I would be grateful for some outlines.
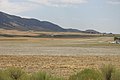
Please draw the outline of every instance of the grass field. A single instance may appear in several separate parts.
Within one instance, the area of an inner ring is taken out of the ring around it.
[[[113,37],[101,37],[87,38],[83,39],[85,38],[73,38],[69,39],[63,38],[33,38],[23,37],[19,37],[9,38],[1,37],[0,40],[0,54],[8,55],[12,54],[16,55],[20,54],[21,55],[40,55],[38,54],[43,55],[69,55],[67,56],[72,55],[119,55],[120,53],[120,46],[119,44],[115,44],[109,43],[113,41]]]
[[[14,67],[19,67],[25,70],[26,72],[31,73],[36,72],[40,70],[41,71],[43,71],[55,76],[63,77],[68,78],[69,76],[74,74],[78,72],[83,69],[89,68],[98,69],[104,64],[111,64],[115,66],[116,68],[120,68],[120,56],[95,56],[91,55],[81,56],[44,56],[46,55],[42,56],[42,55],[37,56],[33,55],[35,56],[28,55],[24,56],[20,55],[15,56],[11,55],[13,56],[7,56],[3,55],[3,57],[1,54],[0,59],[0,68],[5,69],[5,68]]]
[[[118,68],[120,67],[120,45],[118,44],[112,44],[111,42],[115,41],[113,36],[104,36],[100,34],[99,35],[95,34],[75,33],[65,33],[41,32],[26,32],[12,31],[8,31],[5,33],[1,31],[0,33],[3,34],[9,34],[14,35],[12,34],[17,34],[17,36],[8,37],[2,36],[0,38],[0,68],[3,69],[13,66],[18,67],[20,67],[24,69],[28,72],[35,72],[39,70],[41,70],[47,72],[48,72],[53,75],[62,76],[66,78],[71,75],[83,69],[88,68],[93,68],[97,69],[98,68],[103,64],[108,64],[110,63],[114,65]],[[37,36],[42,34],[46,34],[63,35],[82,35],[82,37],[74,38],[57,37],[57,38],[52,37],[48,38],[38,37],[33,37],[33,36]],[[25,35],[24,37],[22,36]],[[27,38],[26,36],[27,34]]]

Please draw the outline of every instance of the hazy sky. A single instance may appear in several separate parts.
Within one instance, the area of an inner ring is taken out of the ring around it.
[[[19,15],[23,17],[26,17],[35,18],[43,21],[44,20],[52,22],[57,24],[64,28],[74,28],[82,30],[90,29],[94,29],[103,32],[107,32],[120,33],[120,0],[0,0],[0,11],[6,12],[12,14]]]

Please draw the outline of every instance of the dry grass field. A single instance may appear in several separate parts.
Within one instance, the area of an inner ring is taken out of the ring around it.
[[[34,72],[40,70],[45,71],[53,75],[61,76],[66,78],[71,75],[85,68],[96,68],[94,69],[101,68],[99,67],[103,64],[109,64],[109,63],[114,65],[118,68],[119,67],[120,69],[120,45],[118,44],[112,44],[114,37],[103,36],[97,37],[99,36],[94,37],[76,38],[45,38],[25,37],[5,37],[1,36],[0,39],[0,68],[2,69],[13,66],[16,67],[20,67],[24,69],[28,72]],[[43,32],[29,32],[9,31],[0,31],[0,34],[9,34],[26,35],[30,35],[34,36],[42,34],[62,34],[66,35],[71,34],[78,35],[87,35],[89,34],[81,33],[63,33]],[[90,34],[93,35],[95,34]]]
[[[20,67],[25,70],[29,73],[33,72],[37,72],[39,70],[44,71],[48,73],[53,75],[67,78],[71,75],[78,72],[83,69],[87,68],[91,68],[98,69],[104,64],[113,64],[115,67],[120,68],[120,56],[98,56],[90,55],[82,56],[84,55],[80,56],[44,56],[46,55],[42,56],[42,55],[37,56],[33,55],[35,56],[29,55],[23,56],[19,55],[15,56],[11,55],[13,56],[7,56],[3,55],[3,57],[1,54],[0,59],[0,68],[4,69],[8,67],[14,66],[15,67]]]
[[[0,54],[3,55],[10,55],[14,54],[15,55],[62,55],[66,56],[73,55],[119,55],[120,53],[120,45],[118,44],[113,44],[109,42],[111,42],[113,41],[113,37],[103,37],[87,38],[88,39],[80,38],[73,38],[69,39],[61,38],[29,38],[21,37],[15,38],[17,37],[12,38],[8,38],[2,37],[0,39]]]

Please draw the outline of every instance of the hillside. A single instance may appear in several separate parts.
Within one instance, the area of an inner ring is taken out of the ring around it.
[[[86,33],[99,34],[100,32],[93,30],[89,30],[83,31],[76,29],[68,28],[70,29],[65,29],[56,24],[46,21],[42,21],[32,18],[23,18],[18,16],[12,15],[2,12],[0,12],[0,29],[12,30],[25,31],[40,31],[55,32],[79,32]]]
[[[59,32],[63,32],[67,31],[63,28],[57,25],[50,22],[44,21],[40,21],[36,19],[32,19],[31,17],[31,19],[18,17],[18,16],[11,15],[1,12],[0,13],[0,28],[4,29],[13,30],[22,30],[26,31],[30,30],[39,31],[54,31]]]

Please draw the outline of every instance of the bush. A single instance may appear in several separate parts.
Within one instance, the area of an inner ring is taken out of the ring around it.
[[[85,69],[71,76],[70,76],[68,80],[120,80],[120,70],[116,69],[111,65],[104,65],[104,67],[103,65],[101,69],[100,67],[100,71],[92,69]],[[32,74],[28,74],[21,70],[22,69],[16,68],[9,68],[5,70],[0,70],[0,80],[65,80],[62,78],[54,77],[44,72],[37,72]]]
[[[36,72],[38,73],[34,73],[32,76],[31,80],[47,80],[51,77],[48,75],[44,72]]]
[[[12,79],[13,80],[19,80],[23,77],[25,76],[25,72],[18,68],[10,67],[12,68],[9,68],[5,71],[6,75]]]
[[[86,69],[74,75],[70,76],[69,80],[102,80],[102,77],[99,71],[91,69]]]
[[[48,79],[51,80],[65,80],[63,78],[55,77],[52,76]]]
[[[18,80],[31,80],[31,75],[25,74]]]
[[[111,64],[107,65],[103,65],[101,68],[101,71],[103,75],[104,80],[111,80],[112,76],[113,72],[114,74],[115,68],[114,69],[113,65],[109,65]]]
[[[48,73],[42,72],[36,72],[38,73],[34,73],[31,78],[31,80],[64,80],[61,78],[53,77],[53,76],[46,74]]]
[[[114,74],[113,72],[112,75],[111,80],[120,80],[120,70],[115,70]]]
[[[10,77],[7,76],[3,70],[0,70],[0,80],[11,80]]]
[[[31,75],[26,73],[19,68],[16,68],[12,67],[10,68],[9,68],[5,70],[0,70],[0,80],[63,80],[63,78],[54,77],[50,75],[46,74],[48,73],[42,72],[37,72]]]

